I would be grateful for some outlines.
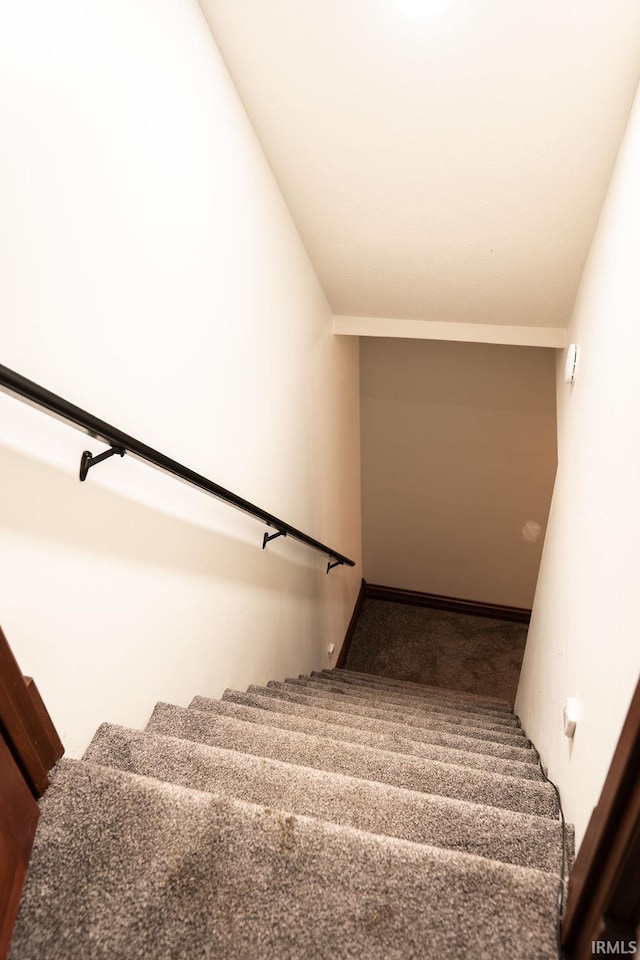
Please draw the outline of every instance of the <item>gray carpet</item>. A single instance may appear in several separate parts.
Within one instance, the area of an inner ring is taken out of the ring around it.
[[[454,707],[449,703],[425,703],[423,699],[406,694],[400,694],[368,690],[363,687],[331,681],[326,678],[302,677],[296,679],[290,678],[285,679],[284,684],[296,687],[303,687],[306,691],[328,696],[335,700],[339,696],[348,695],[351,702],[362,702],[368,706],[384,709],[395,709],[399,705],[403,713],[428,714],[439,714],[437,718],[450,723],[500,729],[518,727],[517,718],[511,714],[501,715],[480,710],[472,711],[467,708]],[[267,686],[279,688],[283,685],[272,680]]]
[[[147,726],[147,731],[241,751],[248,754],[299,764],[316,769],[342,773],[410,789],[479,802],[486,802],[498,807],[545,816],[557,817],[558,809],[555,794],[548,783],[460,766],[448,763],[380,750],[345,741],[339,742],[325,738],[195,711],[160,702],[156,707]]]
[[[504,703],[356,672],[326,671],[244,693],[227,690],[221,702],[196,696],[189,708],[158,703],[144,732],[102,724],[81,761],[61,761],[41,805],[41,817],[9,958],[13,960],[148,960],[255,960],[389,960],[513,960],[556,960],[556,901],[562,856],[562,837],[555,794],[541,776],[536,755]]]
[[[341,712],[404,724],[412,727],[439,730],[445,732],[517,746],[529,747],[529,743],[517,728],[510,728],[503,733],[504,728],[496,729],[465,723],[463,717],[453,723],[437,714],[427,711],[403,710],[395,705],[373,707],[363,704],[361,700],[337,696],[331,697],[315,694],[307,689],[292,687],[282,682],[267,687],[249,686],[248,692],[280,700],[299,703],[309,707]]]
[[[198,744],[187,743],[183,740],[104,724],[96,734],[85,756],[86,760],[195,789],[228,794],[243,800],[411,841],[465,851],[509,863],[535,867],[552,873],[560,871],[561,846],[559,821],[404,789],[377,782]]]
[[[282,715],[272,709],[266,718],[263,711],[227,701],[219,701],[196,697],[189,706],[195,710],[229,716],[257,723],[267,723],[271,726],[307,733],[341,742],[350,742],[389,751],[483,769],[487,768],[487,747],[494,746],[485,741],[479,741],[479,749],[465,749],[460,738],[450,738],[451,742],[446,745],[434,744],[410,739],[411,731],[406,731],[404,735],[397,735],[395,731],[403,728],[390,725],[392,732],[374,728],[365,730],[301,716]],[[519,751],[515,759],[503,758],[492,754],[491,769],[496,772],[533,779],[541,779],[542,775],[532,752]],[[267,709],[274,702],[266,697],[265,702]],[[477,745],[478,741],[468,739],[470,744]]]
[[[414,743],[427,743],[519,761],[537,763],[537,755],[529,747],[528,741],[520,741],[514,745],[464,736],[459,730],[453,733],[431,728],[421,728],[404,724],[402,717],[396,722],[336,711],[331,711],[270,696],[262,696],[255,693],[226,690],[221,701],[209,701],[205,698],[194,697],[193,706],[197,709],[213,710],[224,714],[304,731],[308,721],[320,721],[325,731],[335,725],[347,724],[344,735],[347,739],[354,739],[351,735],[354,731],[384,734],[404,740],[408,738]],[[253,710],[267,710],[271,714],[267,721]],[[370,742],[370,737],[361,742]]]
[[[513,704],[522,662],[528,627],[522,624],[366,598],[344,666],[349,670],[481,694],[491,691],[492,695]]]

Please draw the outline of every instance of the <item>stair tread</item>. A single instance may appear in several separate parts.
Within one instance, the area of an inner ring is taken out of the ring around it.
[[[511,732],[453,723],[439,719],[439,715],[378,708],[353,702],[346,697],[338,698],[317,695],[302,688],[287,687],[283,685],[279,687],[250,685],[247,691],[261,695],[291,700],[295,702],[341,712],[355,714],[383,720],[388,720],[413,726],[442,729],[451,733],[458,731],[463,735],[471,737],[516,745],[520,744],[526,746],[530,745],[521,730]]]
[[[537,753],[523,740],[514,745],[463,735],[461,730],[453,732],[427,727],[411,726],[398,721],[384,720],[367,716],[314,707],[288,699],[226,689],[220,702],[253,708],[288,717],[315,719],[331,725],[349,729],[384,733],[419,743],[430,743],[482,754],[489,757],[496,757],[537,764]]]
[[[446,709],[452,709],[499,718],[514,718],[513,710],[510,706],[477,701],[456,697],[451,691],[434,688],[426,688],[424,692],[412,687],[407,689],[379,683],[348,675],[342,676],[342,670],[335,673],[320,671],[314,671],[307,675],[301,675],[298,679],[309,679],[330,684],[338,684],[345,689],[384,696],[392,695],[423,703],[439,705]]]
[[[365,830],[430,845],[447,847],[506,862],[529,866],[559,875],[561,863],[561,824],[549,819],[440,796],[422,793],[338,773],[319,770],[158,734],[132,730],[110,724],[102,724],[85,754],[85,760],[200,790],[224,793],[240,799]]]
[[[393,678],[385,675],[364,673],[343,668],[324,669],[322,673],[346,676],[403,688],[415,688],[419,691],[427,691],[434,694],[440,693],[444,695],[450,695],[465,701],[474,702],[480,702],[490,705],[494,705],[504,708],[511,709],[511,704],[505,700],[456,689]]]
[[[404,702],[410,705],[423,706],[430,709],[437,709],[447,712],[455,712],[483,717],[499,723],[505,722],[512,724],[518,723],[512,709],[504,708],[498,709],[445,696],[402,691],[395,688],[369,684],[363,681],[349,680],[322,675],[316,672],[309,675],[300,675],[297,679],[339,690],[354,696],[369,697],[379,697],[390,702]]]
[[[486,755],[457,748],[425,743],[378,731],[355,729],[305,716],[291,716],[270,711],[267,718],[264,710],[254,707],[243,706],[227,700],[220,701],[197,697],[189,704],[189,709],[230,716],[259,723],[316,735],[340,742],[347,741],[403,754],[429,759],[441,760],[459,765],[484,769],[488,766]],[[543,779],[538,765],[522,760],[507,760],[497,757],[491,757],[491,768],[496,772],[533,779]]]
[[[178,956],[238,960],[258,957],[282,960],[335,960],[336,956],[365,960],[478,957],[511,960],[515,956],[556,957],[555,906],[558,880],[541,871],[364,832],[307,817],[288,815],[221,795],[198,792],[83,762],[63,760],[44,801],[29,873],[9,957],[14,960],[43,955],[52,960],[84,960],[90,943],[92,956],[122,960],[150,956],[163,960]]]
[[[402,694],[379,694],[362,689],[324,680],[300,678],[285,678],[284,685],[300,686],[307,690],[336,699],[344,696],[354,701],[390,709],[396,709],[419,715],[426,713],[436,713],[449,722],[472,726],[511,730],[519,730],[517,719],[513,714],[498,717],[456,708],[443,701],[437,701],[408,697]],[[271,681],[270,685],[277,687],[278,681]]]
[[[512,705],[505,703],[470,699],[466,696],[459,697],[452,691],[442,688],[427,687],[422,690],[409,684],[406,688],[379,682],[372,678],[368,679],[347,674],[340,670],[335,672],[327,671],[313,671],[309,677],[339,683],[352,689],[358,689],[376,691],[382,694],[394,693],[424,701],[441,703],[462,710],[473,712],[480,712],[499,717],[504,716],[513,716]]]
[[[346,742],[338,743],[328,739],[294,731],[200,712],[159,702],[155,708],[146,729],[153,731],[294,763],[384,782],[419,791],[450,796],[542,816],[556,817],[558,812],[555,794],[549,784],[436,761],[425,761],[418,758]]]
[[[478,729],[519,738],[525,737],[522,731],[516,724],[506,724],[481,716],[462,711],[451,711],[433,710],[427,703],[423,706],[412,703],[387,701],[383,698],[352,694],[320,684],[308,684],[300,680],[287,679],[283,681],[268,681],[267,688],[274,690],[292,690],[309,698],[325,699],[337,703],[345,703],[365,709],[379,710],[408,717],[425,718],[436,720],[455,726]]]

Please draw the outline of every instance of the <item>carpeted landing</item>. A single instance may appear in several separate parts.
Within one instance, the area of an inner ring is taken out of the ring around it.
[[[481,694],[488,690],[494,695],[512,704],[515,700],[524,652],[528,628],[525,624],[376,599],[367,597],[364,602],[344,666],[350,670],[436,685],[447,688],[456,687],[468,692]]]
[[[144,732],[105,724],[98,730],[82,761],[62,760],[41,805],[41,816],[9,960],[149,960],[262,960],[410,960],[556,958],[556,905],[562,861],[562,835],[555,792],[542,776],[534,750],[505,703],[456,691],[340,670],[331,670],[246,691],[226,691],[220,702],[196,696],[189,709],[158,703]]]

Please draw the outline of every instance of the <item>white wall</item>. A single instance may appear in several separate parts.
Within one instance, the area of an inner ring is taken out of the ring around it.
[[[367,582],[489,603],[531,608],[556,468],[555,355],[550,349],[476,343],[374,338],[361,338],[361,409],[363,568]],[[534,521],[541,531],[537,540],[523,539],[523,526]]]
[[[640,593],[640,446],[637,439],[640,419],[640,378],[638,371],[640,339],[640,103],[636,99],[584,274],[569,331],[569,342],[578,342],[580,351],[576,382],[571,388],[563,382],[564,354],[558,357],[559,465],[516,708],[561,791],[568,820],[575,822],[579,844],[598,798],[640,673],[637,600]],[[578,697],[581,711],[573,744],[563,736],[562,714],[565,697]]]
[[[5,1],[0,19],[0,270],[1,361],[359,561],[360,548],[357,341],[333,336],[328,305],[196,0],[117,0],[87,5],[74,0],[17,4]],[[262,525],[128,458],[110,460],[93,470],[82,487],[76,478],[80,452],[104,447],[7,395],[0,395],[0,621],[24,671],[34,676],[70,755],[78,755],[101,720],[141,726],[158,698],[186,704],[195,693],[218,696],[227,685],[239,687],[327,665],[327,643],[341,644],[359,586],[361,567],[326,572],[326,559],[291,540],[279,540],[261,552]]]

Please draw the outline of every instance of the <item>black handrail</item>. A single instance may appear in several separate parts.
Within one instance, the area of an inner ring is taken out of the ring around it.
[[[44,409],[58,418],[71,424],[90,436],[108,444],[111,449],[94,458],[89,451],[83,452],[80,469],[80,479],[84,480],[90,467],[113,454],[122,456],[126,453],[182,480],[222,501],[276,529],[277,533],[270,536],[264,533],[263,548],[269,540],[279,536],[288,536],[326,555],[329,559],[327,572],[335,566],[344,565],[355,566],[355,562],[257,506],[112,426],[30,380],[0,364],[0,389],[17,396],[28,403]]]

